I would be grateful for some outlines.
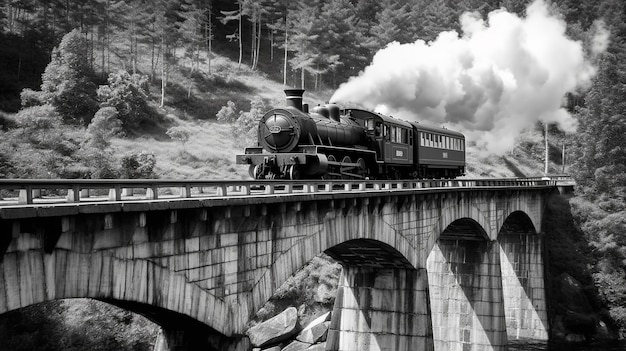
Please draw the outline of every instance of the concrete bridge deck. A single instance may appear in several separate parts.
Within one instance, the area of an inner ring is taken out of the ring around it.
[[[247,350],[245,331],[247,323],[284,281],[322,251],[340,261],[344,267],[327,346],[327,350],[505,350],[509,339],[547,340],[548,331],[543,278],[542,218],[545,199],[556,190],[556,180],[497,179],[489,180],[389,181],[308,181],[290,182],[127,180],[0,180],[0,313],[37,303],[61,298],[88,297],[103,300],[146,315],[158,323],[180,344],[171,349],[192,349],[198,345],[220,349]]]

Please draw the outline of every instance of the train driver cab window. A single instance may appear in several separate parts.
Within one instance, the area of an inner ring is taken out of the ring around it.
[[[382,135],[382,123],[380,122],[376,122],[375,125],[374,129],[375,131],[375,136],[377,137],[381,137]]]
[[[390,140],[390,130],[389,125],[385,124],[384,127],[384,136],[386,140]]]
[[[367,131],[370,132],[374,130],[374,120],[372,119],[368,119],[365,121],[366,125]]]

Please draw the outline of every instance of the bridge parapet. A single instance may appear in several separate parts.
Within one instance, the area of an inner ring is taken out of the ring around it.
[[[260,181],[219,181],[193,180],[105,179],[97,180],[85,179],[50,179],[46,180],[32,179],[8,179],[0,180],[0,189],[3,193],[0,208],[17,205],[28,205],[74,203],[150,201],[154,200],[237,197],[272,195],[291,195],[321,193],[339,193],[358,190],[363,192],[380,191],[425,191],[446,188],[452,189],[495,188],[530,188],[555,186],[558,180],[537,178],[517,179],[465,179],[443,180],[334,180],[280,181],[276,180]]]

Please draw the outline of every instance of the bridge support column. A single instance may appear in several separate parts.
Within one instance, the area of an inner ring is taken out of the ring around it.
[[[428,277],[433,326],[434,347],[436,351],[499,350],[507,350],[507,341],[501,279],[499,247],[495,242],[464,240],[440,240],[434,247],[427,260]]]
[[[402,269],[375,269],[367,267],[358,267],[344,266],[340,280],[327,342],[327,350],[355,351],[382,350],[433,350],[432,331],[427,288],[428,284],[426,270]]]
[[[506,316],[506,323],[509,340],[516,340],[536,342],[548,342],[548,323],[544,283],[542,235],[523,233],[506,233],[499,236],[499,240],[501,248],[500,255],[502,273],[504,304]]]

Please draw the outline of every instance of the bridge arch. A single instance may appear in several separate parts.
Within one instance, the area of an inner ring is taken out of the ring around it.
[[[233,318],[215,318],[233,313],[224,302],[196,286],[188,284],[184,277],[147,260],[125,260],[101,253],[85,254],[62,250],[45,253],[41,250],[30,250],[25,252],[17,252],[5,253],[1,264],[0,283],[6,290],[0,297],[0,313],[21,308],[39,303],[61,299],[80,298],[91,298],[108,302],[148,316],[150,311],[138,306],[152,306],[158,315],[165,313],[184,316],[190,320],[195,320],[224,335],[230,335],[233,329],[232,322]],[[158,319],[154,322],[164,322],[166,319]]]
[[[341,261],[341,252],[352,248],[356,249],[367,247],[380,249],[379,251],[385,253],[385,258],[394,257],[399,266],[417,269],[419,265],[419,253],[410,241],[378,216],[354,210],[350,210],[346,215],[339,215],[332,211],[327,213],[314,235],[309,235],[300,240],[291,248],[279,256],[276,260],[265,272],[253,287],[251,295],[252,299],[246,312],[251,316],[263,306],[280,286],[293,274],[316,256],[323,252]]]
[[[443,231],[439,236],[439,240],[468,240],[489,241],[489,236],[483,225],[481,225],[476,219],[464,217],[455,220],[447,225]]]
[[[461,224],[466,226],[469,225],[469,221],[474,222],[482,232],[481,235],[485,235],[487,239],[496,237],[490,221],[489,212],[482,209],[478,206],[469,202],[458,207],[451,207],[449,211],[444,211],[441,216],[440,223],[441,233],[448,231],[451,225],[457,225]],[[459,220],[464,220],[466,223],[460,223]]]

